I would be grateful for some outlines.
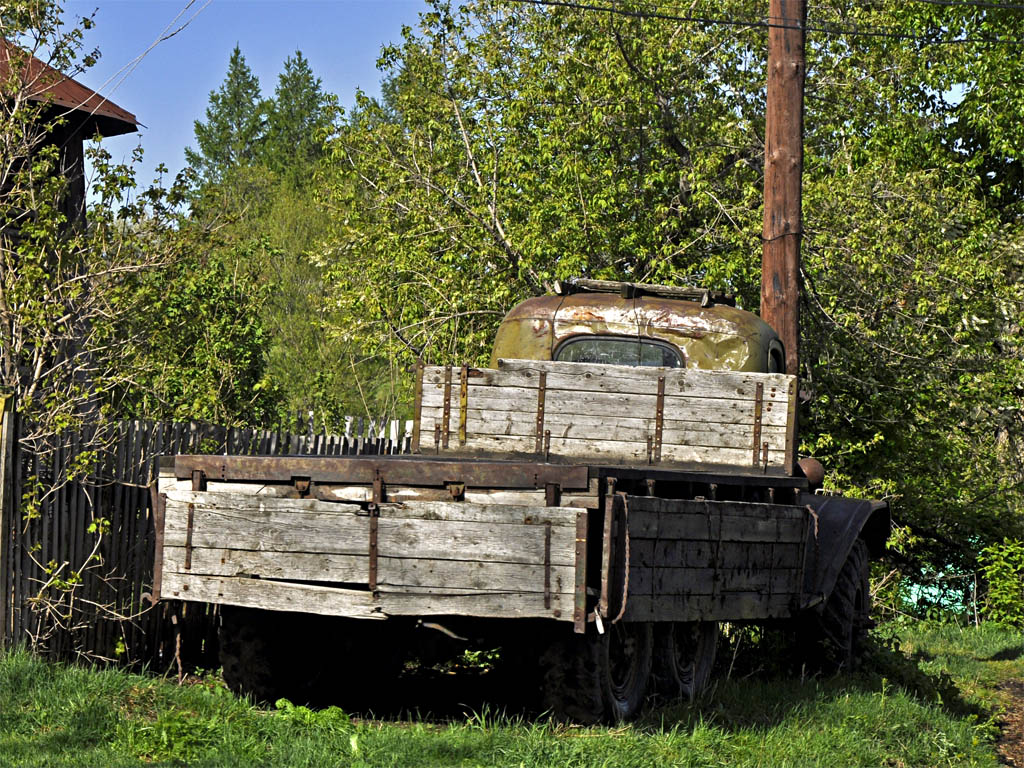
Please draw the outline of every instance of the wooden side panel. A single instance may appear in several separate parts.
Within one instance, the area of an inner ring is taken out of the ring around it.
[[[612,463],[675,465],[716,465],[792,472],[796,379],[787,375],[630,367],[534,361],[501,360],[499,370],[467,369],[465,393],[447,385],[461,370],[436,366],[424,368],[420,409],[421,451],[428,453],[450,450],[483,454],[535,454]],[[443,444],[445,413],[457,412],[460,425],[465,424],[465,439]]]
[[[522,506],[544,506],[546,502],[545,489],[528,490],[493,488],[478,488],[466,487],[462,501],[480,505],[492,504]],[[295,486],[281,483],[237,482],[207,481],[207,488],[210,492],[283,498],[299,498]],[[366,503],[373,501],[373,484],[326,484],[313,486],[312,492],[318,500],[344,502],[355,504]],[[402,503],[423,501],[444,502],[453,500],[451,494],[446,488],[387,484],[385,488],[385,501]],[[598,501],[598,480],[592,479],[588,490],[566,491],[561,494],[560,507],[596,508]],[[163,476],[160,485],[162,492],[178,490],[191,490],[191,480]]]
[[[787,617],[798,603],[803,582],[803,555],[809,522],[806,510],[793,506],[731,502],[669,500],[644,497],[627,497],[621,513],[628,531],[629,567],[615,576],[619,592],[627,590],[625,618],[633,620],[664,621],[724,620],[737,621]],[[624,537],[620,537],[619,546],[625,546]]]
[[[359,505],[216,490],[216,485],[204,492],[186,490],[163,484],[166,500],[163,546],[163,597],[368,618],[402,615],[450,614],[501,617],[542,617],[572,620],[575,584],[577,508],[431,501],[380,504],[376,510],[376,591],[369,590],[371,511]]]

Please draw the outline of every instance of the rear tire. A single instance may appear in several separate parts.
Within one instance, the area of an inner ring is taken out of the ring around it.
[[[575,635],[553,643],[542,656],[541,661],[544,671],[544,703],[556,718],[567,719],[586,724],[619,722],[630,718],[640,711],[646,696],[652,663],[653,633],[651,623],[620,622],[608,626],[602,635],[590,629],[586,635]]]
[[[721,633],[717,622],[673,622],[658,625],[655,635],[655,649],[653,679],[657,693],[670,699],[680,699],[691,702],[706,690],[713,670]]]

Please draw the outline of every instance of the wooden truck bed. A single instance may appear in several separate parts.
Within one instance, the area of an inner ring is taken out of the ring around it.
[[[761,484],[791,491],[804,483],[786,468],[793,391],[788,377],[762,374],[727,374],[711,389],[702,372],[630,369],[633,384],[587,365],[531,362],[529,372],[515,364],[506,373],[445,368],[423,370],[416,429],[437,436],[428,456],[350,457],[263,457],[177,456],[162,463],[157,508],[158,552],[156,593],[159,597],[373,619],[391,616],[461,615],[496,618],[545,618],[573,623],[577,632],[596,620],[748,620],[792,615],[803,603],[803,575],[813,554],[813,527],[806,508],[793,505],[617,494],[613,478],[641,477],[666,486],[729,475],[738,487]],[[575,386],[609,397],[608,388],[628,389],[613,420],[635,422],[633,434],[608,429],[591,440],[576,425],[569,393]],[[726,422],[692,403],[695,398],[724,401],[748,447],[727,453],[705,451]],[[540,434],[540,450],[522,461],[486,459],[495,446],[534,448]],[[529,409],[535,435],[516,433],[524,410]],[[693,426],[674,432],[667,426],[687,421]],[[641,416],[637,403],[657,412]],[[682,445],[680,434],[699,437]],[[747,404],[750,391],[761,399]]]
[[[493,456],[532,455],[549,459],[669,467],[730,467],[793,474],[797,391],[796,377],[777,374],[650,368],[524,360],[500,360],[498,370],[428,366],[418,368],[412,450],[436,454]]]

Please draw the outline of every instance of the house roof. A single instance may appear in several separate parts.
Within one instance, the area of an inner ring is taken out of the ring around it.
[[[138,121],[134,115],[113,102],[65,75],[34,56],[29,55],[9,41],[0,39],[0,87],[7,81],[11,71],[11,59],[27,58],[21,68],[21,82],[28,90],[28,98],[33,101],[50,104],[64,108],[82,117],[87,133],[97,131],[105,136],[114,136],[137,131]]]

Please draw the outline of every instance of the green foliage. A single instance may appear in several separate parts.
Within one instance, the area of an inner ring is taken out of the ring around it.
[[[1024,542],[1018,539],[1004,538],[1002,542],[985,547],[979,554],[980,569],[987,586],[983,609],[985,616],[995,621],[1002,622],[1017,627],[1024,627]]]
[[[275,387],[265,376],[266,333],[259,314],[270,289],[218,258],[203,259],[187,253],[166,268],[139,281],[137,293],[145,298],[145,310],[133,316],[122,334],[136,340],[129,353],[134,374],[130,385],[115,396],[118,410],[124,414],[176,420],[198,419],[225,425],[261,423],[274,409],[277,395]],[[260,242],[247,245],[259,249]]]
[[[194,129],[198,149],[185,148],[186,161],[205,181],[218,182],[231,170],[250,164],[256,156],[258,144],[263,131],[259,80],[249,68],[237,44],[231,54],[225,79],[219,89],[210,93],[210,103],[206,111],[206,122],[195,120]]]
[[[323,195],[332,216],[331,237],[319,253],[339,331],[371,357],[397,362],[397,392],[408,391],[407,367],[414,361],[484,363],[496,323],[514,304],[568,274],[694,284],[734,291],[748,309],[757,306],[760,276],[765,44],[763,30],[638,18],[563,7],[537,8],[495,0],[435,1],[399,44],[382,50],[383,99],[361,96],[331,148]],[[812,32],[808,52],[803,203],[802,450],[825,462],[831,488],[892,501],[895,517],[917,534],[907,556],[914,564],[971,571],[978,545],[1024,531],[1024,412],[1021,407],[1024,376],[1024,229],[1021,224],[1019,121],[1007,117],[1024,109],[1007,45],[933,45],[930,38],[1014,36],[1013,14],[991,8],[832,3],[816,6],[811,14],[822,23],[842,18],[842,28],[906,28],[923,39]],[[760,2],[692,2],[691,13],[750,20],[764,15]]]

